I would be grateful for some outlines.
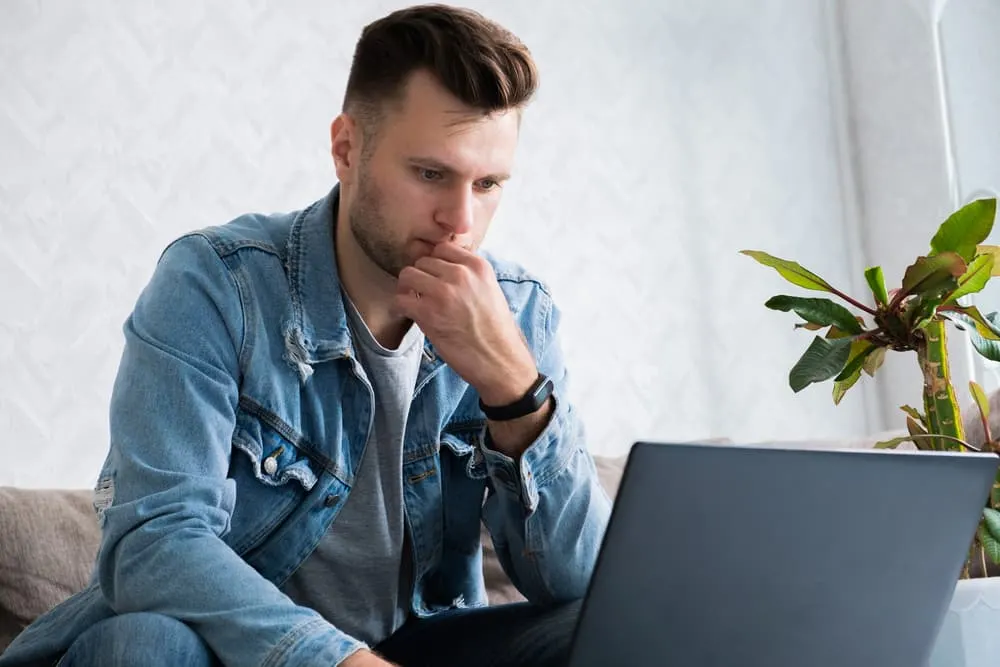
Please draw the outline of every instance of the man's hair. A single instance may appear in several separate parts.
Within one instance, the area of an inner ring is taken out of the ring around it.
[[[529,102],[538,85],[538,72],[529,51],[517,37],[503,27],[472,10],[437,4],[425,4],[398,10],[366,26],[356,45],[344,99],[343,111],[352,115],[360,122],[366,140],[375,134],[389,104],[400,104],[406,83],[415,71],[424,70],[434,76],[444,88],[465,104],[486,114],[521,108]]]

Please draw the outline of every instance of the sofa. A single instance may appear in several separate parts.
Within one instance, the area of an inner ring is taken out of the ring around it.
[[[40,490],[0,487],[0,653],[21,630],[35,618],[71,595],[85,587],[89,579],[100,536],[89,490],[67,489]],[[484,575],[490,604],[499,604],[523,599],[502,570],[485,529],[482,535],[484,554]],[[594,459],[600,480],[610,497],[615,498],[626,460],[626,456],[612,457],[595,455]],[[894,432],[854,440],[772,443],[790,447],[819,449],[868,448],[877,440],[899,434]],[[726,443],[716,439],[715,444]]]

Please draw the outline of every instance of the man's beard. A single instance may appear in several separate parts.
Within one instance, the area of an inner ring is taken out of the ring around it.
[[[348,212],[350,229],[358,245],[373,263],[386,273],[397,278],[402,269],[410,263],[405,256],[402,248],[394,241],[389,222],[382,213],[381,206],[383,202],[381,192],[363,166],[358,183],[358,193]]]

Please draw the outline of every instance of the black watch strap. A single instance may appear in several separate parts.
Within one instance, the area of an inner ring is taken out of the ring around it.
[[[486,406],[480,398],[479,405],[487,418],[493,421],[506,421],[516,419],[533,413],[539,409],[549,397],[553,390],[553,384],[550,378],[540,373],[535,382],[523,397],[513,402],[502,406]]]

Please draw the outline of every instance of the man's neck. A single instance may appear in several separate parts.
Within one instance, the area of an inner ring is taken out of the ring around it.
[[[388,349],[396,349],[411,326],[411,321],[393,314],[392,309],[396,288],[396,279],[371,262],[357,243],[350,229],[342,199],[335,230],[335,251],[341,287],[357,309],[366,325],[380,345]]]

